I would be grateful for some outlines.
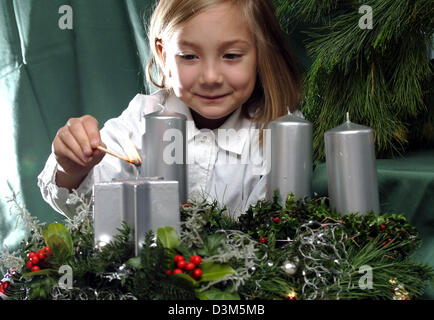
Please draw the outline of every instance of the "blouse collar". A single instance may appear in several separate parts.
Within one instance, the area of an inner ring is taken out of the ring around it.
[[[214,133],[215,139],[219,147],[225,150],[241,155],[246,141],[248,137],[251,124],[251,122],[242,115],[241,110],[243,108],[237,108],[230,116],[220,127],[211,131]],[[202,131],[197,128],[195,124],[189,107],[182,102],[175,94],[171,93],[167,98],[164,104],[168,110],[185,115],[187,119],[187,142],[189,142],[197,136],[208,130],[204,129]]]

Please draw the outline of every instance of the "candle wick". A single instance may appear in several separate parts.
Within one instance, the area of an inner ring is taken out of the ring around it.
[[[140,178],[140,173],[141,165],[140,167],[138,166],[133,166],[135,167],[136,175],[136,180],[139,180]]]
[[[349,112],[347,112],[346,115],[347,122],[350,122]]]

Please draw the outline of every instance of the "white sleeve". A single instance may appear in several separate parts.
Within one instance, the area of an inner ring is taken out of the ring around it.
[[[71,217],[75,215],[78,204],[72,201],[71,194],[67,188],[59,187],[56,184],[55,179],[58,166],[53,153],[49,157],[42,172],[38,175],[38,187],[40,188],[43,198],[53,209],[67,217]],[[91,171],[82,182],[77,190],[78,195],[84,194],[86,198],[90,199],[93,185],[93,173]]]

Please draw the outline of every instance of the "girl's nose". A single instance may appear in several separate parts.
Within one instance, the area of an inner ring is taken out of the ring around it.
[[[201,74],[199,80],[200,84],[206,85],[210,85],[221,84],[223,81],[223,76],[217,63],[207,63],[202,66]]]

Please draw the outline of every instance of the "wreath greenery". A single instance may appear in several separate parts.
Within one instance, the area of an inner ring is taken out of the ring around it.
[[[340,215],[329,208],[327,198],[296,200],[290,194],[283,205],[279,204],[276,192],[272,201],[259,201],[236,219],[230,216],[217,202],[199,201],[189,203],[181,207],[181,224],[179,234],[171,227],[160,227],[156,233],[148,232],[138,256],[134,256],[134,245],[131,241],[132,228],[124,223],[112,242],[101,248],[94,247],[91,205],[76,195],[79,204],[76,217],[61,224],[41,224],[14,201],[31,232],[15,253],[2,253],[0,263],[9,270],[2,284],[2,299],[158,299],[162,300],[205,299],[290,299],[418,299],[433,280],[434,271],[432,267],[414,260],[410,257],[422,243],[415,228],[409,224],[404,215],[347,214]],[[49,245],[51,256],[45,257],[39,271],[28,272],[28,252],[34,252]],[[190,257],[199,255],[202,259],[189,269],[184,264],[183,273],[173,274],[174,269],[180,269],[174,259],[180,257],[187,262]],[[62,274],[58,271],[61,265],[69,265],[73,281],[69,287],[62,284]],[[193,275],[193,268],[201,270],[199,278]]]

